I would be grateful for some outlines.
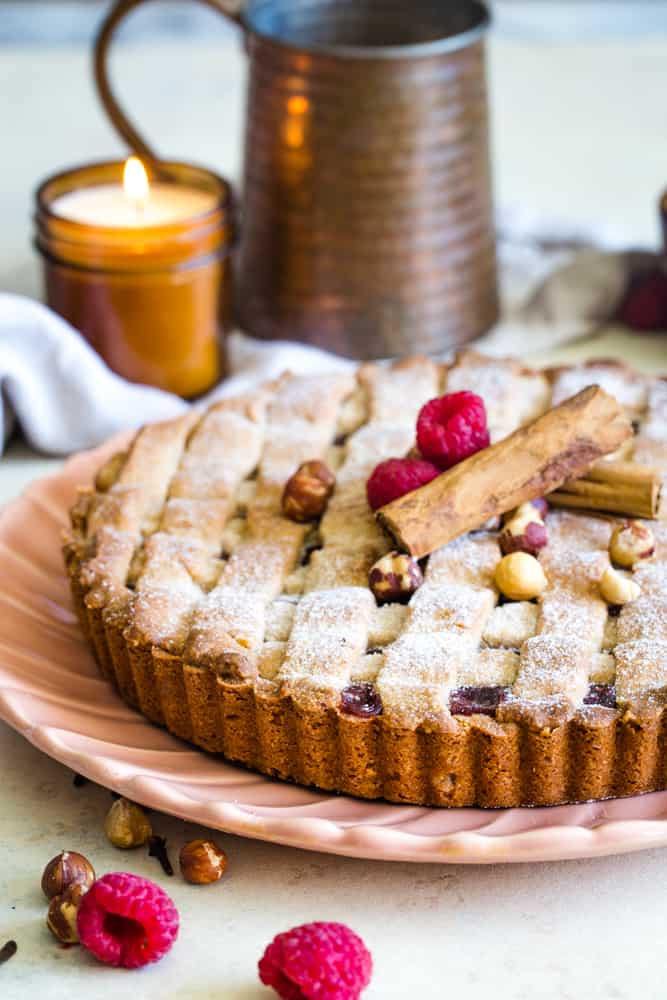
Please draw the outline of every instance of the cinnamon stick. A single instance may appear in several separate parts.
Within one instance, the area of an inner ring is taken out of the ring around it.
[[[549,494],[548,499],[553,506],[577,509],[595,510],[635,517],[654,519],[661,516],[662,475],[654,468],[630,462],[599,462],[591,468],[585,477],[565,482],[558,490]]]
[[[469,457],[424,486],[380,508],[375,516],[402,549],[419,558],[469,530],[481,527],[488,519],[511,510],[523,502],[552,492],[563,484],[586,473],[599,458],[616,450],[633,433],[630,421],[617,400],[596,385],[588,387],[499,442]]]

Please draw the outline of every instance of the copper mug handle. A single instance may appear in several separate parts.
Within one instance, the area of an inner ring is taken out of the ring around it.
[[[160,159],[153,149],[143,138],[128,116],[123,110],[115,96],[109,82],[107,59],[111,42],[119,25],[131,11],[148,0],[116,0],[100,27],[94,46],[94,76],[99,98],[113,126],[130,148],[149,163],[155,172],[160,173]],[[240,10],[231,9],[225,0],[201,0],[199,1],[220,13],[237,25],[242,25]]]

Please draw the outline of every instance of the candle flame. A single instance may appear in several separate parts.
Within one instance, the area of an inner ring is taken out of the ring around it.
[[[123,187],[127,196],[137,202],[143,201],[147,198],[149,190],[149,184],[147,174],[142,162],[138,157],[132,156],[125,161],[123,175]]]

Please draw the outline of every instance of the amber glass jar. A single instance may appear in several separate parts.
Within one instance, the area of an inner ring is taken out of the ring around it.
[[[61,196],[85,188],[121,183],[123,162],[106,162],[86,165],[55,175],[42,184],[36,194],[36,245],[43,259],[46,298],[49,306],[71,323],[115,372],[132,381],[147,383],[191,399],[206,391],[225,374],[224,336],[231,317],[231,254],[234,242],[234,223],[231,190],[226,181],[205,169],[181,163],[168,162],[161,166],[167,182],[212,194],[211,208],[191,218],[163,224],[134,228],[83,223],[56,214],[52,207]]]

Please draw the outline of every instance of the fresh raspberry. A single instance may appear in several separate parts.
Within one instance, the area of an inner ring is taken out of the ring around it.
[[[77,924],[81,944],[89,950],[101,961],[111,965],[129,968],[136,968],[161,959],[171,947],[178,934],[179,919],[177,910],[171,899],[160,887],[149,880],[129,873],[110,873],[96,880],[83,897],[78,911]]]
[[[422,407],[417,420],[417,444],[422,455],[443,470],[447,469],[490,444],[485,407],[482,398],[468,390],[444,395],[428,402]]]
[[[618,319],[627,326],[637,331],[667,329],[667,274],[659,268],[654,268],[636,275],[631,279],[624,298],[617,312]]]
[[[367,482],[367,494],[369,505],[374,510],[412,491],[429,482],[440,474],[440,470],[431,462],[416,458],[391,458],[380,463],[373,471]]]
[[[344,924],[329,922],[315,922],[302,925],[277,935],[268,946],[259,962],[259,974],[261,982],[273,988],[283,1000],[356,1000],[371,980],[372,958],[360,937]]]

